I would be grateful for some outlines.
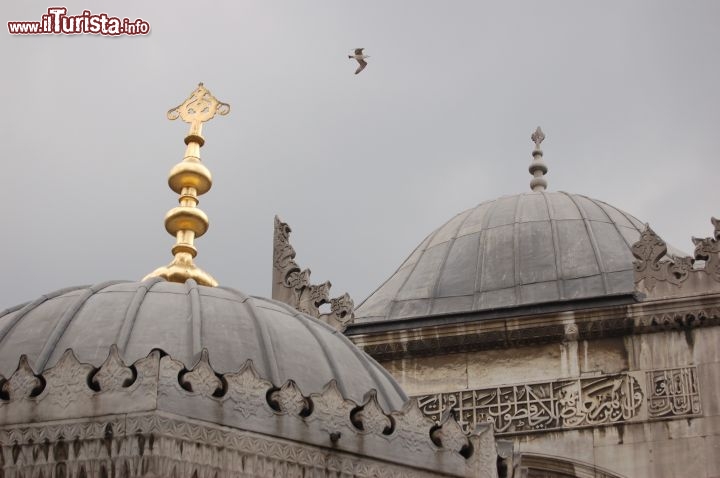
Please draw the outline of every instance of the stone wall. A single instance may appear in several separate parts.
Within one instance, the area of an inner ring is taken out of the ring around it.
[[[473,421],[495,421],[496,435],[513,442],[516,476],[586,476],[579,471],[563,474],[528,474],[522,456],[547,456],[584,466],[599,467],[612,473],[602,476],[624,476],[629,478],[720,477],[720,366],[720,326],[695,328],[678,326],[664,331],[591,340],[572,340],[521,347],[396,359],[381,362],[398,380],[409,395],[417,396],[424,412],[434,419],[448,408],[454,408],[464,426],[473,427]]]

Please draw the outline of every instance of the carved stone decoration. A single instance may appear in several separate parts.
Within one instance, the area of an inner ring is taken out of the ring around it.
[[[649,394],[648,399],[648,417],[655,418],[694,415],[698,415],[702,412],[696,370],[690,367],[665,370],[647,371],[647,378]]]
[[[120,358],[117,346],[113,343],[107,358],[100,368],[95,374],[92,379],[92,383],[99,387],[100,391],[115,391],[130,386],[134,378],[132,370],[126,366],[122,359]]]
[[[376,391],[372,390],[368,395],[363,405],[353,412],[350,418],[355,427],[365,433],[372,434],[389,434],[392,430],[393,423],[390,418],[384,412],[378,402]]]
[[[181,375],[179,379],[181,386],[187,390],[205,396],[212,396],[222,392],[223,384],[221,379],[216,375],[209,362],[209,355],[207,349],[203,349],[199,360],[195,365],[192,370]]]
[[[306,397],[291,379],[279,389],[260,377],[249,360],[238,372],[218,376],[211,367],[206,351],[189,372],[183,363],[156,350],[127,368],[114,347],[99,370],[81,362],[68,350],[55,367],[36,377],[25,359],[14,377],[4,382],[7,395],[0,399],[0,446],[3,450],[0,476],[59,476],[96,478],[111,476],[173,476],[177,478],[256,476],[342,476],[402,478],[440,476],[479,476],[466,472],[471,448],[454,419],[448,419],[435,434],[442,447],[434,445],[430,436],[434,424],[424,416],[413,400],[400,411],[385,415],[374,392],[367,394],[362,406],[346,398],[336,382],[330,381],[321,392]],[[40,394],[30,386],[47,384]],[[218,380],[224,394],[218,395]]]
[[[400,440],[401,446],[411,453],[426,453],[437,449],[430,436],[430,432],[434,422],[424,415],[420,408],[416,399],[410,399],[403,407],[400,412],[393,412],[391,415],[395,422],[395,430],[394,435]]]
[[[446,410],[437,427],[431,433],[431,437],[435,444],[449,450],[459,453],[467,449],[469,445],[469,441],[466,433],[461,426],[457,423],[451,410]]]
[[[321,284],[310,284],[310,269],[301,269],[294,259],[297,254],[289,241],[291,229],[288,225],[275,216],[274,222],[272,298],[283,302],[304,313],[320,319],[339,330],[343,330],[354,318],[353,309],[354,303],[347,293],[339,297],[330,298],[331,281],[327,281]],[[327,314],[322,314],[319,308],[326,303],[331,303],[331,312]]]
[[[306,415],[310,408],[310,402],[302,394],[298,386],[292,380],[288,380],[281,388],[274,391],[270,394],[270,398],[271,406],[278,411],[284,413],[291,415]]]
[[[225,374],[224,377],[228,385],[228,391],[226,395],[227,400],[233,402],[233,410],[239,413],[246,419],[252,416],[268,415],[266,392],[272,388],[272,384],[262,379],[253,366],[252,361],[248,360],[238,372]]]
[[[331,287],[331,283],[327,281],[322,284],[316,285],[310,285],[301,290],[299,302],[298,306],[296,307],[299,311],[315,317],[320,316],[319,307],[330,302],[329,291]]]
[[[519,433],[536,430],[545,430],[594,426],[629,421],[637,418],[644,396],[643,391],[638,381],[628,373],[583,379],[567,380],[519,385],[502,386],[488,389],[469,390],[418,397],[418,402],[423,413],[438,423],[446,410],[453,410],[459,418],[458,422],[466,430],[470,430],[479,423],[492,422],[497,434]]]
[[[674,257],[661,261],[667,255],[667,245],[646,223],[646,228],[641,234],[640,238],[632,247],[632,253],[637,258],[634,262],[635,276],[635,282],[644,281],[645,287],[649,290],[653,289],[657,281],[667,281],[673,284],[677,285],[686,280],[694,262],[692,258],[674,258]]]
[[[71,349],[67,349],[55,366],[43,373],[43,376],[46,382],[46,386],[41,397],[43,397],[56,406],[61,408],[65,408],[73,402],[77,402],[81,403],[84,397],[90,398],[94,393],[92,389],[88,386],[88,379],[94,369],[91,365],[80,363]]]
[[[692,240],[695,245],[694,255],[696,259],[704,260],[705,264],[704,271],[714,280],[720,282],[720,221],[712,216],[711,221],[714,227],[714,233],[713,237],[700,239],[692,237]]]
[[[7,395],[10,400],[14,400],[26,398],[36,395],[42,386],[42,381],[34,373],[29,363],[26,355],[22,355],[19,360],[18,367],[8,380],[3,383],[2,388],[2,392]]]
[[[313,404],[313,413],[308,417],[308,421],[317,421],[320,429],[330,434],[340,434],[351,427],[351,413],[356,407],[355,403],[343,397],[337,386],[337,383],[333,378],[324,388],[321,394],[312,394],[310,397]],[[333,435],[339,438],[342,435]]]
[[[448,411],[453,411],[459,418],[458,423],[466,432],[481,423],[493,423],[496,435],[506,435],[538,430],[566,429],[641,421],[646,418],[640,413],[644,403],[647,407],[647,418],[680,418],[700,414],[701,406],[697,373],[694,367],[659,370],[647,372],[647,384],[643,384],[633,374],[627,373],[569,380],[503,386],[485,389],[467,390],[416,397],[423,414],[439,424]]]
[[[491,423],[482,423],[477,425],[471,433],[470,440],[472,444],[473,452],[467,460],[467,465],[473,476],[479,478],[498,478],[497,470],[498,466],[497,459],[498,457],[496,449],[493,427]]]
[[[703,239],[691,238],[695,246],[694,257],[678,257],[668,254],[665,242],[647,225],[640,238],[632,247],[632,252],[636,259],[634,262],[636,287],[642,292],[648,291],[655,297],[672,296],[685,291],[689,293],[720,292],[720,219],[710,218],[715,230],[713,236]],[[696,260],[705,261],[701,268],[694,268]],[[669,288],[666,284],[673,286]]]
[[[341,296],[336,298],[330,299],[331,312],[328,314],[321,314],[318,318],[333,327],[341,331],[344,331],[348,324],[352,323],[354,319],[354,302],[347,292]]]

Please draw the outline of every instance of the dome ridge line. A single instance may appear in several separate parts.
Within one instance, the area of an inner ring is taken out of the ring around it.
[[[273,342],[264,325],[259,319],[255,311],[254,298],[248,298],[251,300],[246,300],[240,303],[251,319],[254,327],[263,358],[268,369],[265,372],[266,378],[274,384],[280,382],[280,373],[277,364],[277,359],[274,352]]]
[[[185,281],[185,286],[188,291],[188,298],[190,307],[192,331],[192,341],[191,345],[192,349],[191,355],[194,356],[203,350],[202,343],[202,326],[200,302],[198,283],[192,278]]]
[[[386,319],[392,309],[393,304],[399,302],[398,296],[406,285],[409,279],[415,271],[420,261],[420,257],[415,263],[411,267],[411,269],[396,292],[393,299],[387,308],[385,315]],[[426,240],[425,246],[420,253],[423,253],[427,251],[434,238],[439,232],[442,227],[432,231]],[[401,266],[406,262],[403,262],[398,269],[399,272]],[[445,224],[449,223],[452,219],[448,220]],[[426,311],[429,312],[429,309]]]
[[[474,297],[473,302],[475,306],[480,303],[482,295],[483,273],[483,267],[485,263],[487,248],[487,242],[486,237],[489,223],[497,211],[495,207],[493,207],[484,215],[479,238],[479,249],[478,258],[476,268],[476,276],[475,285],[473,293]],[[496,206],[498,199],[490,200],[489,202]]]
[[[619,227],[621,227],[614,221],[613,221],[606,209],[605,206],[609,206],[601,201],[595,201],[583,195],[585,199],[592,202],[599,207],[607,218],[609,223],[612,224],[619,237],[630,247],[632,247],[632,243],[630,245],[623,235]]]
[[[453,246],[454,246],[460,232],[470,216],[472,212],[471,208],[454,216],[456,217],[464,213],[465,217],[460,222],[452,238],[448,241],[449,243],[441,265],[438,269],[438,273],[433,286],[433,299],[430,299],[428,311],[431,312],[435,303],[436,298],[438,294],[440,282]]]
[[[83,285],[81,286],[73,286],[59,289],[50,293],[41,295],[40,297],[32,301],[27,302],[21,306],[13,309],[7,309],[0,314],[0,317],[4,317],[6,313],[11,313],[17,310],[18,312],[11,320],[0,329],[0,344],[6,336],[23,317],[43,303],[47,301],[67,293],[87,288],[91,285]]]
[[[557,228],[557,220],[554,216],[554,209],[549,200],[546,192],[542,191],[541,193],[547,209],[550,225],[551,235],[553,246],[553,250],[556,268],[555,281],[557,287],[558,297],[561,298],[565,297],[565,287],[564,287],[562,262],[560,253],[559,236]]]
[[[326,342],[307,323],[308,319],[296,310],[288,305],[283,303],[282,304],[284,309],[285,309],[302,324],[305,329],[311,334],[318,344],[329,366],[334,377],[336,377],[336,384],[344,397],[348,396],[344,381],[340,379],[341,375],[330,353]]]
[[[579,211],[583,221],[584,226],[588,235],[593,252],[599,271],[605,294],[609,294],[609,288],[606,275],[607,270],[602,259],[602,255],[589,218],[584,208],[571,194],[563,193],[570,199]]]
[[[48,337],[38,357],[35,362],[35,369],[39,371],[45,368],[60,339],[72,321],[76,316],[78,311],[82,308],[90,297],[101,290],[113,285],[124,282],[125,281],[108,281],[93,285],[83,290],[83,292],[65,311],[55,325],[52,331]]]
[[[399,395],[405,397],[405,393],[399,386],[395,380],[391,378],[391,374],[386,369],[380,365],[370,356],[363,356],[363,354],[344,334],[330,326],[318,320],[308,316],[306,317],[287,304],[282,302],[276,301],[280,305],[296,318],[303,318],[307,321],[316,321],[328,329],[334,335],[349,346],[348,348],[358,360],[358,361],[370,376],[376,384],[380,383],[378,372],[381,373],[383,378],[390,382]],[[379,392],[386,403],[389,405],[392,402],[383,388]],[[369,366],[370,362],[374,367]]]
[[[117,345],[120,353],[124,354],[135,324],[139,310],[146,295],[156,283],[165,280],[159,277],[155,277],[144,281],[136,291],[126,310],[121,327],[117,334],[115,342]]]
[[[515,286],[514,284],[514,294],[516,303],[521,303],[520,287],[521,283],[520,267],[519,240],[520,227],[519,224],[519,214],[521,209],[521,205],[526,195],[517,195],[516,200],[513,221],[513,269]]]

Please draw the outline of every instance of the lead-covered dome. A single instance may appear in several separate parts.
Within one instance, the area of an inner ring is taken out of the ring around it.
[[[19,356],[26,354],[36,373],[53,366],[67,349],[71,349],[79,361],[99,366],[106,360],[111,345],[117,344],[121,356],[128,365],[147,355],[153,349],[160,349],[189,367],[197,361],[203,349],[208,349],[214,371],[219,373],[236,372],[250,359],[261,376],[277,385],[293,380],[306,395],[320,391],[333,378],[344,396],[361,404],[366,393],[375,388],[380,404],[387,410],[398,410],[406,399],[403,391],[391,376],[371,358],[357,348],[338,331],[277,301],[249,296],[231,288],[198,286],[192,279],[183,284],[156,279],[140,282],[109,282],[91,286],[69,288],[45,295],[34,301],[0,312],[0,374],[8,378],[18,365]]]
[[[460,213],[429,235],[403,263],[396,272],[358,307],[355,313],[355,323],[402,319],[449,313],[461,313],[547,302],[632,293],[634,289],[631,245],[638,240],[643,224],[631,215],[606,203],[580,195],[561,192],[536,191],[491,200]]]

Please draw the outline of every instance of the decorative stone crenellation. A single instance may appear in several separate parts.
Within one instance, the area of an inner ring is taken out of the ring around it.
[[[260,377],[250,360],[238,372],[220,373],[213,369],[207,349],[191,368],[157,350],[128,367],[113,346],[104,363],[97,368],[79,361],[71,349],[66,351],[55,366],[36,375],[24,356],[9,379],[0,378],[3,393],[0,397],[0,465],[5,476],[34,476],[101,477],[113,469],[118,476],[218,476],[336,476],[338,472],[356,476],[412,477],[417,476],[495,477],[496,461],[494,445],[487,450],[482,449],[480,433],[465,433],[452,416],[437,425],[422,413],[416,400],[409,400],[401,411],[384,411],[374,390],[369,391],[361,405],[344,397],[333,380],[318,393],[305,394],[291,379],[278,386]]]
[[[427,395],[416,397],[423,413],[437,423],[442,423],[448,411],[457,414],[459,423],[465,431],[471,430],[478,424],[488,422],[493,423],[496,435],[508,435],[531,432],[591,427],[666,418],[685,418],[701,414],[701,409],[697,373],[694,367],[647,371],[644,381],[641,371],[593,377],[514,385]]]
[[[714,227],[714,236],[702,239],[691,238],[695,246],[694,257],[678,257],[668,254],[666,242],[647,225],[640,238],[632,247],[632,252],[636,259],[634,263],[634,276],[637,290],[653,298],[681,295],[689,295],[693,293],[707,293],[720,291],[720,220],[713,217],[711,221]],[[701,263],[701,267],[696,266]]]
[[[289,240],[291,229],[287,223],[281,221],[279,217],[275,215],[274,224],[273,257],[273,275],[272,298],[283,302],[293,307],[301,312],[317,318],[342,331],[354,320],[354,302],[347,293],[335,298],[330,298],[331,281],[327,281],[321,284],[310,284],[311,271],[307,269],[301,269],[294,260],[296,253]],[[330,313],[322,313],[319,308],[325,304],[330,304]]]

